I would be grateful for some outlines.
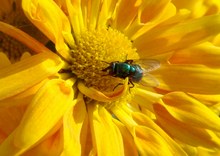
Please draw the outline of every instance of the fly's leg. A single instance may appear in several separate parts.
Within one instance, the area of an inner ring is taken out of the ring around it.
[[[101,70],[105,72],[111,69],[113,67],[110,66]]]
[[[129,79],[129,84],[133,85],[130,87],[129,88],[129,89],[134,87],[135,86],[131,79]]]
[[[133,86],[129,86],[129,92],[131,93],[130,89],[133,88],[134,88],[135,85],[134,84],[130,78],[128,84],[131,84]]]
[[[119,85],[123,85],[123,83],[120,83],[116,85],[113,89],[113,92]]]
[[[133,62],[133,60],[126,60],[125,63],[132,64]]]
[[[129,79],[128,85],[129,84],[133,85],[129,87],[129,91],[131,94],[130,89],[133,88],[135,86],[133,82]],[[119,85],[123,85],[123,83],[120,83],[116,85],[113,89],[113,92]]]

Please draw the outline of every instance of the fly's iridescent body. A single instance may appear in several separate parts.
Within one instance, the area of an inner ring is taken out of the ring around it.
[[[136,83],[140,84],[144,86],[150,86],[155,87],[159,85],[159,82],[151,75],[148,73],[159,68],[160,67],[160,63],[158,61],[154,60],[147,59],[145,60],[127,60],[124,62],[114,61],[116,62],[111,62],[109,66],[102,71],[108,71],[108,74],[114,77],[118,77],[124,79],[128,77],[129,79],[129,83],[132,84],[132,88],[134,87],[134,83]],[[115,89],[118,85],[114,88]]]

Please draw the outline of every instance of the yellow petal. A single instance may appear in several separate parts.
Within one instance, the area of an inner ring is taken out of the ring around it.
[[[141,23],[145,23],[150,21],[156,18],[158,18],[158,16],[162,16],[162,14],[161,14],[166,7],[170,2],[170,0],[162,0],[164,1],[156,0],[147,0],[149,1],[145,1],[141,2],[143,3],[141,8],[140,9],[140,19]],[[165,14],[168,15],[168,14],[169,13]]]
[[[53,127],[62,116],[71,103],[73,96],[72,86],[67,85],[64,81],[60,80],[50,80],[50,81],[40,88],[40,89],[37,93],[32,102],[28,107],[19,126],[16,131],[15,140],[15,144],[19,146],[25,146],[26,144],[30,144],[30,142],[25,142],[28,141],[34,141],[45,134],[49,130]],[[32,131],[36,132],[34,133],[36,134],[29,133]]]
[[[80,143],[82,143],[81,146],[82,151],[81,151],[83,156],[86,155],[90,155],[91,153],[91,156],[92,156],[92,154],[93,150],[96,154],[96,150],[95,152],[94,149],[92,137],[92,133],[90,128],[91,128],[88,123],[89,123],[88,121],[88,117],[86,120],[86,122],[82,130],[81,137],[83,141]]]
[[[51,136],[48,138],[44,140],[39,144],[33,148],[27,151],[23,154],[21,155],[24,156],[54,156],[61,152],[63,148],[62,131],[61,127],[60,129]]]
[[[175,15],[176,13],[176,9],[174,5],[168,1],[153,0],[149,0],[147,1],[143,1],[142,5],[139,7],[138,16],[126,29],[125,32],[126,35],[130,37],[131,40],[136,40],[136,38],[144,34],[151,29],[161,23],[169,19]],[[153,12],[151,6],[156,11],[155,13]],[[150,14],[154,13],[153,14],[153,15]]]
[[[171,1],[173,2],[178,9],[186,8],[190,10],[192,15],[190,15],[194,18],[196,18],[207,15],[219,13],[220,8],[220,4],[218,0],[212,0],[208,1],[204,0],[201,1],[201,0],[182,1],[176,0]]]
[[[2,140],[0,142],[2,143],[3,140],[7,138],[7,136],[9,136],[17,126],[18,126],[25,111],[26,107],[25,105],[21,105],[19,106],[5,107],[1,107],[0,110],[0,132],[1,138]]]
[[[146,108],[152,112],[153,112],[153,106],[152,106],[155,102],[159,101],[159,100],[162,96],[163,95],[159,94],[149,91],[139,88],[137,88],[134,94],[135,98],[132,98],[131,104],[132,103],[134,103]]]
[[[24,152],[33,146],[38,142],[50,132],[58,122],[72,103],[73,93],[71,86],[68,86],[64,81],[60,80],[51,80],[42,87],[38,92],[34,98],[32,102],[28,107],[19,125],[11,135],[1,144],[0,149],[0,155],[11,155],[20,154]]]
[[[135,121],[132,118],[131,114],[132,110],[131,111],[130,106],[126,105],[126,103],[122,103],[120,106],[116,105],[113,106],[115,107],[111,107],[111,112],[113,112],[113,113],[119,120],[120,121],[124,124],[129,131],[132,131],[134,126],[137,125]]]
[[[117,10],[116,10],[115,14],[115,18],[113,22],[113,27],[114,27],[123,32],[123,29],[127,27],[133,20],[137,15],[137,11],[140,4],[137,0],[128,0],[130,1],[124,0],[120,0],[122,1],[119,1]]]
[[[64,115],[63,119],[63,123],[64,147],[63,151],[61,155],[64,156],[71,155],[71,153],[74,153],[74,155],[81,155],[80,137],[79,133],[76,131],[74,131],[75,126],[76,126],[74,122],[73,115],[73,106],[75,105],[76,101],[76,100],[73,102],[72,102],[71,106]],[[81,122],[80,124],[82,124]]]
[[[220,31],[220,15],[211,15],[213,16],[208,16],[187,22],[172,26],[170,25],[161,26],[151,30],[141,36],[135,40],[134,41],[134,45],[137,49],[138,50],[141,57],[147,58],[147,57],[163,53],[169,52],[173,50],[184,48],[188,47],[192,45],[197,44],[202,41],[210,37],[219,33]]]
[[[214,105],[210,107],[209,107],[216,115],[220,116],[220,101],[219,103]]]
[[[21,106],[25,106],[25,105],[30,103],[34,96],[41,86],[45,84],[48,80],[49,79],[46,79],[44,80],[30,88],[29,88],[22,92],[11,97],[1,100],[0,101],[0,107],[4,107],[19,106],[19,105]]]
[[[219,34],[215,36],[212,42],[214,45],[219,47],[220,45],[220,34]]]
[[[150,128],[156,132],[161,136],[166,143],[171,153],[173,153],[173,155],[179,155],[184,156],[184,155],[186,156],[186,154],[176,142],[170,137],[152,120],[143,114],[141,113],[136,112],[132,113],[132,116],[135,122],[137,122],[138,125],[144,126]]]
[[[213,132],[206,129],[202,128],[195,127],[177,120],[173,117],[171,115],[165,108],[165,107],[159,104],[154,104],[154,107],[157,119],[158,124],[162,127],[164,131],[165,131],[174,138],[179,140],[184,143],[188,144],[192,146],[197,146],[195,147],[201,146],[207,148],[212,148],[212,149],[216,148],[220,148],[220,138],[217,137]]]
[[[112,120],[112,116],[106,111],[104,107],[99,104],[95,105],[96,104],[91,104],[89,105],[88,106],[89,117],[90,125],[92,130],[93,142],[94,150],[98,151],[97,152],[97,155],[101,155],[112,156],[118,155],[123,156],[124,154],[124,150],[122,137],[119,130]]]
[[[76,0],[72,1],[70,0],[66,0],[66,7],[67,7],[70,18],[69,18],[72,26],[73,32],[76,34],[80,34],[84,29],[85,31],[85,27],[86,21],[84,21],[83,15],[81,7],[81,0]]]
[[[160,152],[162,151],[157,151],[157,148],[148,148],[155,145],[158,146],[162,145],[162,150],[164,150],[166,154],[171,155],[173,155],[170,153],[182,155],[186,155],[184,151],[158,126],[150,119],[146,116],[140,113],[132,112],[127,106],[127,110],[126,111],[126,106],[123,105],[122,107],[112,107],[111,111],[115,114],[118,119],[123,123],[130,132],[133,137],[134,137],[136,146],[137,146],[139,152],[141,152],[141,155],[151,155],[152,153],[157,154],[159,154],[156,152]],[[149,147],[148,144],[152,144]],[[151,139],[154,138],[156,139]]]
[[[169,25],[180,23],[184,21],[186,21],[190,18],[190,14],[191,12],[187,9],[184,8],[180,10],[176,10],[176,6],[174,4],[175,10],[176,12],[169,18],[161,23],[161,25],[167,25],[171,24]],[[166,15],[167,14],[163,15],[166,16]]]
[[[1,100],[9,97],[19,93],[29,88],[47,78],[47,77],[57,73],[62,66],[62,63],[60,59],[55,55],[51,53],[44,52],[33,56],[28,59],[25,59],[21,61],[6,67],[2,69],[0,69],[0,84],[6,84],[1,86],[0,93],[0,98]]]
[[[98,23],[97,27],[100,29],[102,28],[106,28],[106,27],[108,24],[108,20],[112,17],[113,11],[114,11],[116,6],[117,0],[110,0],[106,1],[103,1],[101,6],[100,13],[98,17]]]
[[[220,52],[220,47],[217,47],[215,46],[210,43],[204,43],[199,45],[188,49],[180,50],[176,51],[171,57],[168,61],[172,64],[202,64],[213,67],[220,67],[220,55],[219,50]]]
[[[8,58],[5,53],[1,52],[0,53],[0,61],[1,59],[0,64],[0,69],[11,64],[10,60]]]
[[[24,52],[21,57],[20,60],[26,59],[31,57],[31,54],[28,52]]]
[[[56,46],[58,51],[60,50],[67,49],[67,47],[64,41],[63,33],[64,34],[71,34],[71,29],[69,21],[67,17],[54,1],[50,0],[23,0],[22,3],[22,7],[24,11],[24,12],[30,21],[40,29],[48,38],[54,42]]]
[[[220,154],[220,150],[211,150],[202,148],[198,148],[198,156],[219,156]]]
[[[200,65],[176,65],[162,64],[160,68],[157,70],[152,72],[153,75],[159,80],[160,84],[158,87],[159,88],[166,90],[177,91],[181,91],[200,94],[219,94],[220,92],[220,79],[219,81],[220,74],[220,70],[217,68],[210,68],[206,66]]]
[[[85,124],[85,120],[87,119],[87,114],[85,104],[83,100],[83,96],[81,93],[78,98],[72,102],[71,106],[65,114],[63,120],[63,124],[64,142],[64,147],[63,151],[61,155],[64,156],[72,155],[74,152],[74,156],[80,156],[82,155],[81,151],[83,150],[82,147],[83,147],[81,139],[81,135],[83,135],[83,131],[82,129],[83,127],[84,129],[83,124]],[[84,139],[83,142],[85,139],[84,137]]]
[[[83,97],[83,95],[81,94],[78,95],[76,106],[75,104],[73,114],[74,119],[75,127],[74,125],[75,131],[76,134],[78,131],[78,134],[80,137],[81,153],[82,151],[81,155],[86,155],[86,151],[87,152],[91,149],[92,145],[91,133],[90,132],[88,123],[88,116],[86,106]]]
[[[158,155],[158,156],[162,153],[167,156],[173,156],[173,155],[170,151],[168,147],[168,145],[163,139],[160,135],[153,130],[149,128],[142,126],[136,126],[135,128],[134,126],[133,134],[134,140],[137,147],[140,155]]]
[[[94,0],[96,1],[92,0],[94,1],[88,1],[87,8],[88,6],[88,21],[89,19],[88,24],[88,28],[92,30],[94,30],[97,26],[98,23],[97,23],[100,10],[101,4],[102,6],[102,1],[100,0]]]
[[[33,50],[34,53],[41,53],[47,51],[49,51],[49,49],[48,49],[36,40],[24,32],[17,28],[10,25],[6,23],[4,23],[0,21],[0,31],[12,37],[13,38],[14,38],[22,43],[28,47]]]
[[[19,155],[19,152],[17,152],[21,149],[19,149],[15,146],[13,142],[14,138],[14,130],[9,136],[8,135],[6,139],[3,139],[5,140],[1,143],[0,148],[0,153],[1,155],[10,156],[12,155],[17,156]]]
[[[113,120],[115,124],[116,124],[120,131],[123,138],[124,149],[125,155],[126,156],[138,156],[138,152],[132,136],[126,127],[119,121],[115,119]]]
[[[192,96],[202,103],[208,106],[210,106],[214,105],[218,103],[220,103],[220,94],[206,95],[208,94],[189,94]]]
[[[94,99],[98,101],[105,102],[111,102],[116,100],[126,93],[126,92],[128,89],[128,80],[127,78],[123,86],[123,88],[122,86],[119,90],[108,93],[106,93],[104,94],[103,92],[99,91],[92,87],[86,87],[84,83],[80,81],[78,84],[78,88],[80,91],[82,93],[88,97],[92,99]]]
[[[220,131],[220,118],[213,112],[207,107],[195,99],[188,95],[182,92],[171,92],[173,93],[166,94],[162,99],[165,104],[166,105],[164,105],[168,112],[176,119],[186,123],[189,125],[217,131]]]
[[[197,147],[194,147],[187,144],[183,144],[183,143],[177,141],[179,144],[184,150],[188,155],[189,156],[198,156]]]

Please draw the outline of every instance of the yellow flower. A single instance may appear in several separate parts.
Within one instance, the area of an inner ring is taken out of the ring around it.
[[[0,92],[0,155],[8,156],[15,155],[131,155],[195,155],[205,153],[212,155],[218,155],[220,148],[220,121],[219,117],[220,87],[219,39],[220,25],[219,2],[214,0],[209,2],[194,0],[190,2],[186,1],[174,1],[108,0],[101,1],[97,0],[90,1],[70,0],[61,1],[43,0],[22,0],[22,7],[29,20],[53,42],[57,50],[55,54],[25,33],[11,26],[1,22],[0,29],[3,33],[15,38],[30,48],[36,54],[10,66],[3,53],[0,57],[5,63],[0,68],[0,84],[2,84]],[[152,71],[141,79],[149,84],[142,87],[142,81],[136,84],[133,75],[121,75],[110,68],[113,63],[120,62],[130,66],[136,65],[125,60],[140,60],[140,67],[148,67],[145,71]],[[156,62],[161,62],[159,68]]]

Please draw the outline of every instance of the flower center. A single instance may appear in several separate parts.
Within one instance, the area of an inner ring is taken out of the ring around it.
[[[90,87],[91,86],[102,91],[111,91],[120,83],[122,83],[123,79],[116,77],[114,77],[107,71],[104,70],[109,67],[111,63],[117,61],[122,62],[126,61],[130,57],[138,57],[138,55],[135,48],[132,47],[132,42],[123,34],[116,30],[110,28],[108,29],[97,30],[89,31],[85,31],[79,35],[75,37],[76,39],[76,46],[71,48],[70,52],[71,58],[71,65],[70,67],[72,72],[80,79],[84,80],[86,85]]]

